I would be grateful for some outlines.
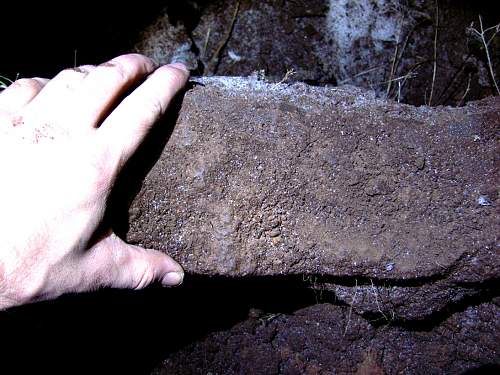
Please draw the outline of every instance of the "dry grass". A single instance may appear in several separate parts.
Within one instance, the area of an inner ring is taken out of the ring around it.
[[[495,75],[492,61],[490,53],[489,46],[500,31],[500,23],[491,27],[484,29],[481,15],[479,15],[479,30],[474,27],[474,23],[472,23],[468,30],[482,45],[484,49],[487,61],[490,77],[496,90],[497,95],[500,95],[500,91]]]
[[[9,85],[13,83],[13,80],[10,79],[4,76],[0,75],[0,90],[6,89]],[[17,80],[17,77],[16,78]]]
[[[240,8],[240,0],[238,0],[235,7],[231,21],[224,37],[217,47],[215,51],[207,65],[206,74],[209,75],[215,75],[217,72],[222,54],[222,52],[228,44],[233,32],[238,16]],[[206,42],[208,44],[209,33],[208,31]],[[206,46],[204,48],[206,51]]]
[[[468,94],[470,90],[470,86],[472,77],[472,74],[469,73],[468,77],[468,81],[466,89],[458,105],[461,106],[463,105]]]
[[[394,320],[395,316],[395,312],[391,310],[391,317],[388,317],[381,308],[379,301],[379,294],[377,288],[376,288],[372,279],[370,279],[371,283],[371,288],[373,296],[374,294],[375,301],[377,308],[378,311],[386,322],[389,324]]]
[[[358,282],[356,278],[355,280],[355,287],[354,294],[351,301],[350,306],[347,322],[344,331],[343,336],[345,336],[347,334],[349,326],[351,321],[353,306],[356,301],[356,299],[358,292]]]
[[[311,275],[302,275],[302,280],[309,283],[312,290],[314,294],[316,304],[318,304],[322,302],[323,298],[324,285],[322,284],[318,284],[318,280],[317,276]]]
[[[296,71],[292,68],[289,69],[288,68],[282,80],[278,82],[279,84],[287,82],[292,76],[296,74]]]
[[[436,16],[435,21],[434,45],[433,67],[433,74],[432,78],[431,89],[428,104],[430,106],[432,105],[432,101],[433,97],[437,70],[437,48],[438,39],[439,17],[439,7],[438,0],[435,1],[435,6],[436,10],[435,12]]]

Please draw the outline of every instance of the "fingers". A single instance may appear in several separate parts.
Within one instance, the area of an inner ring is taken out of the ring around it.
[[[94,280],[93,284],[97,287],[102,286],[120,288],[141,289],[149,285],[155,281],[159,281],[165,286],[174,286],[182,283],[184,273],[181,266],[168,256],[158,251],[152,250],[148,250],[135,246],[127,244],[115,235],[111,235],[94,247],[89,253],[85,254],[84,265],[86,273]]]
[[[74,110],[79,104],[74,97],[74,92],[81,84],[86,75],[96,67],[89,65],[71,69],[66,69],[57,74],[54,78],[47,82],[44,88],[23,110],[22,114],[26,121],[34,124],[45,123],[58,126],[63,130],[74,128],[73,123],[77,115]]]
[[[132,155],[153,125],[165,112],[172,99],[183,87],[187,81],[189,74],[186,68],[181,64],[171,64],[158,69],[140,86],[121,102],[119,106],[111,113],[98,130],[102,142],[112,149],[111,154],[116,156],[120,166]]]
[[[30,104],[30,110],[37,110],[39,113],[48,112],[56,107],[60,107],[61,101],[68,98],[69,94],[76,89],[91,70],[95,69],[95,67],[91,65],[86,65],[75,68],[67,69],[63,70],[47,83],[44,89]]]
[[[25,78],[17,80],[0,93],[0,111],[11,113],[17,112],[23,108],[36,97],[49,80],[42,78]]]
[[[82,127],[93,128],[100,122],[120,96],[131,87],[138,83],[155,69],[155,65],[151,59],[138,54],[129,54],[118,57],[98,66],[85,65],[72,69],[66,69],[61,72],[48,83],[46,87],[29,106],[27,110],[38,118],[49,115],[49,122],[73,129]]]
[[[128,54],[113,59],[108,62],[98,66],[87,75],[83,81],[75,94],[78,101],[78,122],[82,125],[96,127],[116,102],[128,89],[137,84],[148,75],[153,72],[156,67],[155,63],[150,59],[144,56],[137,54]]]

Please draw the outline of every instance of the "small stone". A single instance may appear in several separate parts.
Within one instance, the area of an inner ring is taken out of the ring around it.
[[[248,313],[248,318],[251,319],[259,319],[264,313],[265,312],[261,310],[256,308],[251,308]]]
[[[275,228],[269,232],[269,236],[272,238],[277,237],[281,234],[280,229],[276,227],[277,228]]]
[[[393,270],[394,268],[394,262],[390,262],[388,263],[387,263],[385,267],[386,271],[390,271],[389,272]]]
[[[418,170],[423,170],[425,166],[425,158],[423,157],[418,157],[415,162],[415,164]]]
[[[492,204],[492,203],[488,196],[482,195],[481,194],[477,200],[477,203],[482,206],[491,206]]]

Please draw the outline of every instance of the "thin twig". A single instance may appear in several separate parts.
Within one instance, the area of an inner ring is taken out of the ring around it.
[[[0,89],[6,89],[9,85],[13,83],[14,82],[10,79],[4,76],[0,75]]]
[[[211,29],[209,26],[207,33],[204,44],[203,50],[201,56],[203,58],[205,57],[207,49],[210,36],[211,30]]]
[[[463,103],[470,90],[470,87],[472,75],[469,73],[467,86],[464,94],[461,99],[459,103],[459,105],[460,107]]]
[[[399,56],[396,62],[395,69],[395,71],[398,71],[399,65],[401,62],[405,51],[408,45],[410,37],[411,37],[415,30],[417,26],[417,24],[414,24],[411,29],[407,34],[405,41],[402,48],[401,48]]]
[[[389,98],[391,96],[392,82],[391,80],[398,70],[399,65],[401,61],[408,43],[409,39],[415,28],[414,24],[412,28],[407,34],[401,52],[399,47],[400,43],[400,35],[399,31],[397,35],[396,46],[395,51],[391,67],[388,84],[386,92],[386,98]],[[405,15],[403,14],[401,21],[401,25],[400,29],[402,29],[405,23]],[[400,85],[398,88],[398,92],[400,92]],[[395,11],[400,11],[397,7]]]
[[[396,82],[397,82],[398,86],[397,99],[398,103],[400,102],[401,98],[401,94],[402,90],[406,83],[408,79],[411,79],[417,77],[418,75],[415,71],[421,66],[427,63],[427,61],[423,61],[418,63],[417,63],[410,68],[407,74],[404,75],[396,78],[391,81]],[[385,82],[381,83],[384,84]]]
[[[403,75],[404,79],[401,85],[403,87],[408,79],[409,78],[413,78],[419,74],[413,72],[426,63],[427,62],[423,61],[413,65],[405,76],[404,77]]]
[[[413,78],[417,76],[417,75],[418,74],[411,71],[405,75],[391,79],[392,80],[382,82],[382,84],[393,82],[397,82],[403,80],[405,80],[409,78]]]
[[[351,302],[349,311],[348,316],[348,321],[347,321],[343,336],[345,336],[347,333],[351,320],[352,313],[354,302],[355,304],[357,294],[358,292],[358,283],[356,278],[355,280],[355,291]]]
[[[220,57],[223,50],[228,43],[231,37],[238,15],[240,7],[240,0],[238,0],[228,29],[225,36],[222,41],[217,48],[215,52],[210,60],[209,67],[207,70],[208,73],[216,74],[220,61]]]
[[[435,25],[434,46],[434,60],[433,75],[430,94],[429,99],[428,105],[430,106],[432,105],[432,101],[433,95],[436,76],[437,66],[437,40],[438,36],[439,20],[439,9],[438,0],[435,0],[436,8],[436,21]]]
[[[444,96],[447,92],[453,85],[458,78],[465,69],[469,60],[472,56],[473,55],[470,51],[463,61],[461,65],[455,72],[451,79],[450,79],[445,87],[437,98],[437,102],[440,103],[446,103],[452,96],[456,92],[452,90],[448,96],[443,100],[442,100]]]
[[[282,80],[277,83],[280,84],[287,82],[292,76],[296,74],[296,71],[292,68],[289,69],[288,68]]]
[[[492,29],[496,29],[496,30],[492,35],[488,41],[487,43],[488,47],[489,45],[496,36],[500,31],[500,23],[493,27],[491,27],[485,30],[485,33]]]
[[[490,56],[489,49],[489,44],[492,40],[492,38],[499,32],[497,31],[496,31],[491,39],[487,42],[486,43],[485,37],[485,33],[492,28],[488,28],[486,31],[483,29],[483,25],[481,16],[479,15],[480,26],[481,30],[481,38],[484,45],[489,68],[491,76],[492,79],[494,84],[497,91],[497,94],[500,95],[500,90],[496,81],[496,80]],[[500,24],[496,26],[494,28],[498,28]]]
[[[374,295],[377,308],[380,313],[386,321],[387,322],[389,322],[389,320],[385,314],[382,310],[379,303],[378,298],[378,294],[377,290],[376,290],[372,279],[370,279],[371,283],[371,288]]]
[[[394,77],[396,63],[398,55],[399,43],[399,36],[397,41],[393,59],[391,66],[391,68],[387,87],[386,94],[386,98],[388,98],[391,90],[393,79],[392,81],[393,75]]]
[[[410,38],[416,28],[417,25],[413,25],[412,29],[408,32],[404,42],[403,46],[400,50],[399,56],[397,56],[397,58],[395,62],[394,71],[395,72],[397,72],[400,64],[403,58],[404,53],[408,45],[409,41]],[[400,100],[401,89],[404,84],[404,81],[402,85],[399,81],[398,84],[398,103]],[[390,91],[387,95],[387,97],[391,97]]]
[[[383,65],[378,65],[380,66],[373,67],[359,73],[351,77],[339,82],[339,85],[342,85],[353,80],[355,80],[354,79],[367,74],[373,71],[380,69],[384,67]]]

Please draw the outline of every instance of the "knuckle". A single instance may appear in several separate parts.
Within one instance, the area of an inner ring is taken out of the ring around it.
[[[155,63],[149,58],[139,54],[128,54],[116,58],[100,65],[101,68],[106,69],[107,73],[113,76],[114,80],[121,82],[127,81],[140,74],[148,72],[154,69]]]
[[[63,78],[68,78],[78,76],[79,76],[83,73],[78,69],[71,68],[67,68],[58,73],[56,77]]]
[[[39,92],[42,87],[41,83],[35,79],[29,78],[23,78],[15,81],[10,87],[14,89],[18,89],[23,90],[33,95]]]
[[[76,72],[85,74],[85,75],[89,73],[96,68],[95,67],[94,65],[83,65],[78,67],[72,68],[72,70],[76,71]]]
[[[131,69],[129,65],[128,67],[128,64],[121,62],[113,62],[108,64],[111,64],[104,67],[108,69],[109,74],[113,76],[113,80],[117,81],[118,82],[122,82],[126,81],[130,78],[131,74]]]
[[[130,54],[124,55],[118,58],[117,59],[125,62],[132,65],[142,68],[142,70],[149,71],[155,68],[157,66],[156,65],[152,59],[144,55],[136,53],[132,53]]]
[[[166,109],[166,107],[159,97],[158,95],[154,96],[153,95],[146,99],[145,100],[146,102],[144,106],[146,107],[149,114],[150,112],[152,119],[156,119],[163,115]]]
[[[83,79],[86,75],[86,73],[78,68],[67,68],[58,73],[54,79],[54,80],[66,82],[71,82]]]
[[[142,54],[138,53],[132,53],[124,55],[125,58],[139,59],[144,60],[151,60],[150,58]]]
[[[130,103],[129,108],[132,108],[129,114],[130,118],[133,118],[135,122],[139,123],[143,125],[152,123],[162,116],[166,109],[167,104],[162,102],[162,95],[155,90],[150,90],[146,93],[145,91],[140,98],[130,99]],[[140,127],[138,127],[137,130],[142,131]]]
[[[143,289],[152,283],[155,279],[155,274],[153,270],[149,266],[145,266],[140,272],[137,277],[133,286],[133,289],[138,290]]]
[[[166,78],[168,82],[176,87],[180,86],[186,79],[186,73],[180,69],[179,68],[171,67],[170,66],[165,69]]]
[[[117,282],[121,287],[125,287],[137,290],[142,289],[151,284],[155,280],[156,276],[154,266],[148,261],[143,249],[131,246],[133,247],[119,248],[115,248],[113,252],[113,263],[115,266],[116,270],[113,277],[115,280],[109,284],[116,284],[117,280],[122,280]],[[127,270],[126,273],[122,271]]]
[[[97,71],[97,75],[101,81],[103,80],[114,85],[119,84],[120,85],[129,81],[133,78],[135,67],[126,62],[117,60],[112,60],[98,66]]]
[[[153,263],[149,261],[149,259],[144,249],[140,248],[134,247],[132,253],[132,255],[129,260],[131,262],[130,266],[132,267],[132,283],[131,287],[136,290],[145,288],[156,280],[156,271]]]

